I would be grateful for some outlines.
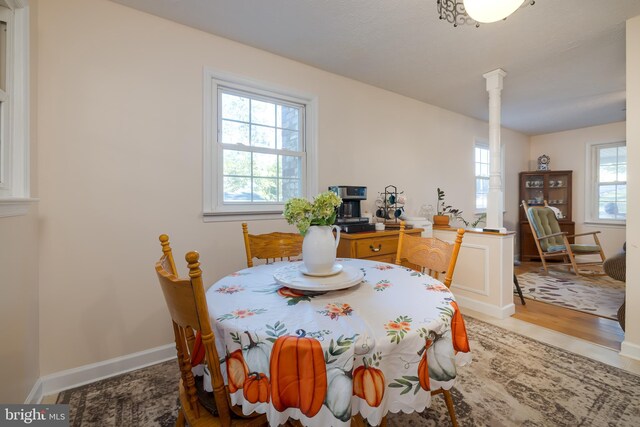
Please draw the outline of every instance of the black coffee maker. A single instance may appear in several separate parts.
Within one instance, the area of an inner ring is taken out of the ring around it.
[[[338,209],[335,224],[340,226],[342,232],[351,233],[365,231],[375,231],[375,225],[369,223],[369,218],[361,216],[361,201],[367,199],[367,187],[361,186],[331,186],[327,188],[338,195],[342,199],[342,203]]]

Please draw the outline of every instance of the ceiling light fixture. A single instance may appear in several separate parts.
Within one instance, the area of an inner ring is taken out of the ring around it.
[[[492,23],[506,18],[518,9],[522,4],[524,0],[462,0],[466,11],[469,16],[476,21],[482,23]]]
[[[455,28],[459,25],[474,25],[478,28],[480,23],[490,23],[505,19],[521,7],[535,4],[535,0],[437,0],[437,7],[439,18],[453,24]]]

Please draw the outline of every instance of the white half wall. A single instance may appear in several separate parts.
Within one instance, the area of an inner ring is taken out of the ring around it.
[[[464,235],[453,278],[451,289],[461,307],[474,310],[501,319],[508,317],[515,313],[515,306],[513,302],[513,263],[514,249],[513,245],[515,233],[504,234],[475,232],[467,231]],[[450,243],[454,242],[456,235],[456,229],[436,229],[433,233],[435,237]]]

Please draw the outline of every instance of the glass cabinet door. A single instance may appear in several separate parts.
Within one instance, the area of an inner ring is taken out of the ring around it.
[[[558,208],[562,213],[562,218],[567,218],[569,214],[568,210],[570,193],[569,192],[570,178],[568,174],[554,173],[547,176],[548,181],[547,184],[547,203],[551,206]]]
[[[529,206],[543,205],[545,198],[545,175],[533,175],[526,175],[524,178],[524,199]]]

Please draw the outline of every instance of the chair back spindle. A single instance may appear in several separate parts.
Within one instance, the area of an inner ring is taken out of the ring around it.
[[[177,423],[182,426],[185,419],[191,425],[231,426],[235,424],[234,419],[243,416],[240,409],[232,407],[228,390],[225,386],[220,368],[219,357],[215,344],[215,339],[209,316],[198,252],[192,251],[187,253],[185,257],[189,271],[189,279],[180,279],[176,272],[168,236],[163,234],[160,238],[163,254],[155,266],[157,275],[172,322],[181,378],[180,390],[181,410]],[[205,356],[205,362],[210,373],[213,392],[213,402],[205,406],[215,408],[215,414],[209,413],[202,404],[199,398],[191,363],[194,345],[194,331],[200,334]],[[254,417],[258,425],[267,421],[264,415],[250,414],[249,418]],[[246,419],[241,419],[245,425]]]
[[[248,227],[246,223],[242,223],[243,236],[244,240],[247,263],[247,267],[253,267],[254,264],[253,259],[255,258],[264,260],[269,264],[277,261],[290,260],[301,255],[303,238],[300,234],[276,232],[265,234],[253,235],[248,233]]]
[[[403,260],[420,267],[420,271],[440,280],[440,275],[444,273],[444,278],[443,283],[448,287],[450,287],[465,229],[458,229],[455,240],[453,244],[448,243],[436,238],[430,238],[415,236],[405,233],[405,222],[401,222],[397,253],[395,263],[401,265]]]

